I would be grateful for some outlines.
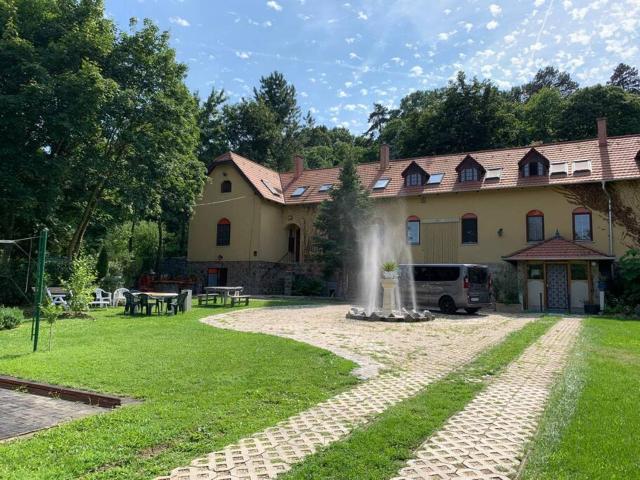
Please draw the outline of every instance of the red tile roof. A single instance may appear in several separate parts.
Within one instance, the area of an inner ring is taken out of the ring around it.
[[[564,239],[560,236],[556,236],[537,244],[530,246],[503,257],[504,260],[510,261],[533,260],[605,260],[615,258],[583,244]]]
[[[640,151],[640,134],[608,138],[607,146],[599,147],[597,139],[536,145],[535,149],[552,163],[569,162],[568,174],[558,174],[533,177],[520,177],[518,163],[528,153],[532,150],[530,146],[416,158],[392,160],[388,169],[382,171],[378,162],[361,164],[357,167],[363,186],[369,191],[372,198],[379,198],[440,193],[546,186],[640,178],[640,163],[637,157]],[[330,192],[319,192],[319,187],[324,184],[338,184],[339,167],[303,171],[297,179],[293,172],[278,173],[233,153],[227,153],[215,160],[212,167],[219,161],[233,162],[263,197],[280,203],[293,204],[316,203],[328,198]],[[501,179],[473,181],[461,183],[457,181],[456,167],[470,154],[484,169],[502,168]],[[404,187],[402,172],[411,162],[415,162],[431,175],[439,173],[445,174],[441,183],[414,187]],[[573,173],[571,162],[583,160],[591,160],[591,171]],[[263,184],[262,179],[283,190],[283,196],[274,195]],[[379,178],[390,178],[387,188],[372,190],[373,185]],[[305,193],[297,198],[290,194],[299,186],[308,187]]]

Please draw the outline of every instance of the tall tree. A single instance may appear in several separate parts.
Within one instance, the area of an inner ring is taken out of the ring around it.
[[[529,141],[536,141],[549,142],[556,139],[559,127],[560,116],[564,107],[564,101],[559,91],[556,89],[544,87],[529,98],[524,107],[524,119],[526,127],[527,135]]]
[[[325,275],[338,274],[342,282],[345,291],[349,291],[349,272],[357,271],[359,250],[358,241],[358,230],[367,222],[370,212],[370,201],[367,194],[360,183],[354,159],[350,156],[345,159],[340,171],[339,184],[330,192],[330,199],[326,200],[320,205],[315,224],[317,234],[315,241],[319,251],[318,260],[322,263]]]
[[[596,124],[595,119],[599,117],[607,117],[608,123],[608,134],[613,135],[621,135],[640,132],[640,96],[628,93],[618,87],[597,85],[592,87],[582,88],[568,98],[566,106],[561,115],[558,134],[561,139],[580,139],[594,137],[596,133]]]
[[[282,171],[289,169],[292,163],[292,158],[299,148],[298,136],[300,128],[300,110],[297,104],[295,87],[287,82],[282,74],[278,72],[274,72],[265,77],[261,77],[259,87],[254,89],[254,96],[250,99],[243,99],[239,104],[224,106],[224,115],[229,143],[232,149],[256,161],[267,165],[277,170]]]
[[[369,114],[368,121],[369,127],[365,134],[372,140],[379,137],[385,125],[390,119],[390,112],[386,107],[379,103],[374,103],[373,111]]]
[[[198,158],[207,166],[214,159],[229,149],[222,107],[227,100],[226,94],[224,90],[217,90],[213,88],[206,100],[201,104],[196,94],[196,101],[199,106],[198,121],[198,125],[200,132],[200,141],[198,151]]]
[[[640,94],[640,77],[637,69],[621,62],[615,69],[607,84],[621,88],[629,93]]]
[[[573,80],[568,72],[563,72],[551,65],[539,70],[531,81],[520,87],[517,87],[512,90],[512,95],[521,101],[526,101],[533,95],[544,88],[553,88],[558,90],[562,97],[567,97],[577,90],[579,86],[578,83]]]

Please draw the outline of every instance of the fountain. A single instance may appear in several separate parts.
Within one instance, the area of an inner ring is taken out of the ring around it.
[[[400,291],[398,263],[389,259],[401,259],[410,265],[412,261],[411,251],[404,237],[404,226],[386,223],[375,223],[362,231],[359,236],[360,260],[360,299],[362,306],[353,306],[348,313],[347,318],[360,320],[399,321],[425,321],[435,319],[434,315],[427,310],[418,310],[417,306],[414,282],[412,276],[412,269],[408,268],[404,273],[402,284],[408,291],[411,308],[403,306],[403,298]]]

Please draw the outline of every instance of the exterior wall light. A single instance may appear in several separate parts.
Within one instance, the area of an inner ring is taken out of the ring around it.
[[[500,237],[504,236],[503,235],[503,228],[499,228],[497,231],[497,235]]]

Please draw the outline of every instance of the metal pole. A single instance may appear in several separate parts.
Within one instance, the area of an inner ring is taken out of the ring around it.
[[[45,264],[48,229],[44,228],[41,232],[39,240],[36,288],[34,320],[33,351],[37,351],[40,321],[40,314],[44,285],[44,278]]]

